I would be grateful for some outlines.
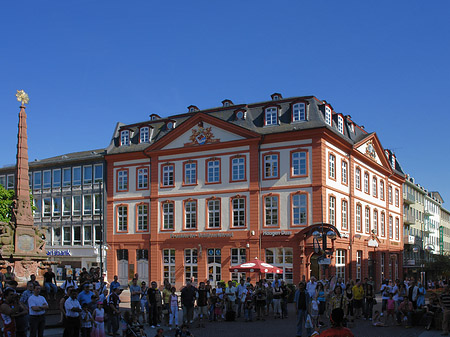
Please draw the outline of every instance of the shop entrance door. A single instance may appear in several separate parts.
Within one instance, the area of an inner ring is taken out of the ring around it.
[[[147,283],[145,284],[149,284],[148,279],[148,260],[138,260],[137,263],[137,272],[139,276],[139,281],[141,282],[143,281]]]
[[[128,260],[119,260],[118,263],[118,275],[119,283],[126,286],[128,283]]]
[[[221,249],[212,248],[208,248],[208,279],[211,280],[211,284],[214,288],[217,285],[218,281],[222,280],[221,269]]]
[[[373,252],[369,252],[368,259],[368,277],[373,279],[374,284],[378,284],[376,282],[376,264],[375,253]]]

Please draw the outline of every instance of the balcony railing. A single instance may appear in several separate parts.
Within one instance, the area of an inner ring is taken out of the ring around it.
[[[415,198],[414,194],[406,192],[404,192],[403,195],[403,202],[407,204],[414,204],[415,202]]]
[[[414,224],[415,222],[415,217],[411,214],[408,213],[404,214],[403,218],[404,224]]]

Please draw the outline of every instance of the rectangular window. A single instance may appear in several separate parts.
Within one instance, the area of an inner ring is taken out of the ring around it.
[[[147,189],[148,187],[148,168],[140,168],[137,170],[138,182],[138,189]]]
[[[356,231],[360,232],[362,231],[361,222],[361,214],[362,208],[361,210],[361,205],[357,204],[359,205],[356,205]]]
[[[193,277],[194,281],[195,282],[196,282],[198,278],[198,274],[197,255],[198,257],[197,249],[185,249],[185,259],[184,263],[185,267],[185,281],[187,282],[192,280]]]
[[[278,122],[277,113],[278,109],[276,107],[272,107],[270,108],[266,108],[265,111],[265,124],[266,126],[271,125],[276,125]]]
[[[7,187],[6,183],[6,179],[5,175],[1,175],[0,178],[0,185],[1,185],[5,188]]]
[[[90,226],[84,226],[83,229],[83,244],[86,245],[92,245],[92,226],[88,225]]]
[[[102,227],[101,225],[97,225],[95,226],[94,226],[95,244],[101,244],[99,243],[103,242],[102,233]]]
[[[39,218],[41,216],[42,210],[42,199],[40,198],[34,198],[33,201],[35,208],[34,213],[33,213],[35,218]]]
[[[92,215],[92,195],[83,195],[83,215]]]
[[[330,108],[326,106],[325,109],[325,122],[329,125],[331,126],[332,125],[331,110]]]
[[[335,226],[335,213],[336,199],[334,196],[330,196],[329,199],[329,223]]]
[[[373,233],[377,235],[378,235],[378,212],[375,210],[374,209],[373,216]]]
[[[360,279],[361,281],[361,276],[362,276],[361,272],[362,266],[362,256],[363,252],[360,250],[357,251],[356,260],[356,279]]]
[[[365,210],[365,232],[368,233],[370,232],[370,208],[366,207]]]
[[[397,189],[395,189],[395,206],[398,207],[399,207],[399,190]]]
[[[392,186],[389,186],[388,189],[388,199],[390,204],[392,204]]]
[[[365,193],[369,193],[369,175],[366,171],[364,174],[364,191]]]
[[[167,230],[171,230],[174,229],[174,203],[172,202],[166,202],[162,204],[163,214],[163,229]]]
[[[400,232],[399,225],[399,218],[396,218],[395,221],[395,239],[398,240],[399,240],[399,230]]]
[[[384,181],[380,180],[380,199],[383,200],[384,200]]]
[[[73,226],[73,244],[76,245],[81,245],[81,226]]]
[[[207,203],[208,211],[208,228],[220,228],[220,200],[215,199],[213,200],[208,200],[208,205]]]
[[[232,159],[232,181],[238,181],[245,180],[245,157],[238,157]]]
[[[340,116],[338,116],[338,130],[342,135],[343,133],[343,118]]]
[[[83,184],[92,184],[92,166],[83,166]]]
[[[71,214],[72,209],[71,200],[71,196],[63,196],[62,200],[63,200],[62,204],[63,208],[63,216],[70,216]]]
[[[80,186],[81,184],[81,167],[74,167],[72,173],[73,171],[73,175],[72,180],[73,178],[72,185],[75,186]]]
[[[148,205],[146,204],[142,204],[137,206],[137,226],[138,231],[147,231],[148,229]]]
[[[63,229],[63,245],[72,245],[72,228],[70,227],[64,226]]]
[[[377,184],[377,178],[375,177],[373,177],[372,182],[372,193],[373,197],[377,197],[377,189],[378,191]]]
[[[346,255],[346,251],[343,249],[337,249],[336,252],[336,260],[335,264],[336,270],[336,277],[338,278],[342,278],[345,282],[345,275]]]
[[[175,282],[175,249],[164,249],[163,252],[163,275],[164,279],[169,281],[169,283],[174,284]]]
[[[187,185],[193,185],[197,184],[197,166],[196,162],[186,162],[188,163],[184,163],[184,184]]]
[[[32,182],[32,173],[28,173],[29,183],[29,189],[32,189],[32,185],[33,187]]]
[[[127,191],[128,189],[128,171],[126,170],[121,170],[117,172],[117,190],[120,191]]]
[[[361,171],[358,167],[355,171],[355,185],[356,189],[360,190],[361,188]]]
[[[207,163],[207,182],[210,183],[215,183],[220,182],[220,161],[218,160],[209,160]]]
[[[41,189],[41,172],[39,171],[33,173],[33,177],[34,189],[37,190]]]
[[[53,200],[53,216],[60,216],[61,214],[61,198],[59,197],[54,197]]]
[[[264,177],[267,178],[278,178],[278,156],[277,154],[274,154],[270,155],[265,155],[264,158]]]
[[[266,259],[265,262],[281,268],[283,272],[280,276],[286,283],[291,284],[293,283],[293,248],[270,248],[265,250]],[[271,273],[267,273],[266,276],[267,280],[273,280],[275,275]]]
[[[166,186],[174,186],[174,165],[172,164],[168,165],[164,165],[162,169],[163,173],[162,182],[164,183],[161,185]]]
[[[197,228],[197,202],[195,201],[186,201],[185,204],[185,228],[188,229],[193,229]]]
[[[293,151],[291,161],[292,159],[292,176],[306,176],[307,174],[307,152],[303,151],[300,152],[294,152]]]
[[[245,227],[245,198],[233,198],[232,200],[233,220],[233,224],[232,222],[233,227]]]
[[[143,127],[141,128],[140,129],[140,143],[149,143],[149,127]]]
[[[307,225],[307,194],[294,194],[292,197],[292,207],[293,225],[297,226],[298,225]]]
[[[265,225],[268,226],[278,226],[278,196],[266,196],[265,199]]]
[[[51,187],[51,171],[49,170],[45,170],[47,171],[43,171],[43,188],[46,189],[52,188]],[[8,178],[9,180],[9,175]],[[9,186],[9,183],[8,184]]]
[[[61,245],[61,227],[57,226],[59,227],[52,227],[53,231],[52,236],[53,234],[53,245]]]
[[[95,194],[94,197],[94,215],[100,215],[101,213],[101,207],[102,199],[100,194]]]
[[[389,216],[389,238],[392,239],[393,239],[393,217],[391,216]]]
[[[94,182],[97,183],[102,182],[103,180],[103,164],[97,164],[95,165],[94,166]]]
[[[7,189],[10,190],[14,189],[15,182],[14,175],[7,175]]]
[[[297,103],[293,105],[293,112],[292,121],[294,122],[301,121],[305,121],[306,119],[306,114],[305,103]]]
[[[341,180],[342,184],[347,184],[347,163],[346,161],[342,161],[341,170]]]
[[[45,217],[50,217],[51,215],[52,204],[51,206],[52,201],[51,198],[44,198],[43,201],[43,206],[44,210],[43,215]]]
[[[341,210],[342,214],[341,218],[342,222],[341,226],[342,230],[347,230],[348,226],[348,221],[347,212],[348,204],[346,200],[342,200],[342,205]]]
[[[383,238],[385,235],[385,213],[382,212],[381,215],[380,223],[381,235]]]
[[[130,140],[129,131],[127,130],[123,130],[125,131],[121,131],[120,136],[121,136],[120,141],[121,139],[121,144],[122,146],[126,146],[130,144]]]
[[[244,263],[247,261],[246,256],[246,249],[244,248],[232,248],[231,251],[231,266],[236,265]],[[242,279],[246,280],[246,274],[244,273],[240,273],[232,272],[231,275],[231,280],[238,282]]]
[[[81,196],[79,195],[74,195],[73,197],[73,201],[72,205],[73,209],[73,216],[80,216],[81,214]]]
[[[53,188],[59,188],[61,185],[61,170],[59,169],[54,169],[53,172]]]
[[[70,168],[63,168],[63,179],[62,186],[65,187],[69,187],[71,184],[71,177],[72,169]]]
[[[127,231],[128,229],[128,217],[127,213],[128,211],[128,207],[126,206],[118,206],[117,209],[118,231]]]

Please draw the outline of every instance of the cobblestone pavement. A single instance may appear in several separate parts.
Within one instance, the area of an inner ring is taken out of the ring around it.
[[[242,318],[238,318],[235,322],[218,322],[206,323],[204,328],[198,328],[195,321],[191,326],[191,331],[195,337],[226,337],[230,336],[249,337],[255,336],[260,337],[289,336],[296,337],[296,321],[294,307],[291,303],[289,306],[289,318],[285,319],[275,319],[267,316],[265,321],[255,321],[246,323]],[[415,327],[408,329],[396,326],[386,327],[373,327],[370,321],[358,320],[350,327],[355,336],[374,337],[380,337],[384,336],[395,337],[435,337],[440,336],[440,331],[435,330],[427,331],[419,327]],[[62,328],[55,329],[47,329],[44,336],[51,337],[62,336]],[[156,330],[146,326],[145,329],[148,337],[152,337],[156,335]],[[170,331],[168,328],[163,326],[165,330],[165,336],[174,336],[174,330]],[[305,330],[302,336],[306,336]]]

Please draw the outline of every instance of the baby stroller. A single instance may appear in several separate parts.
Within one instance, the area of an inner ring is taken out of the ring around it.
[[[128,324],[127,322],[127,326],[125,336],[128,337],[145,337],[147,336],[144,331],[143,329],[143,325],[137,324]]]

